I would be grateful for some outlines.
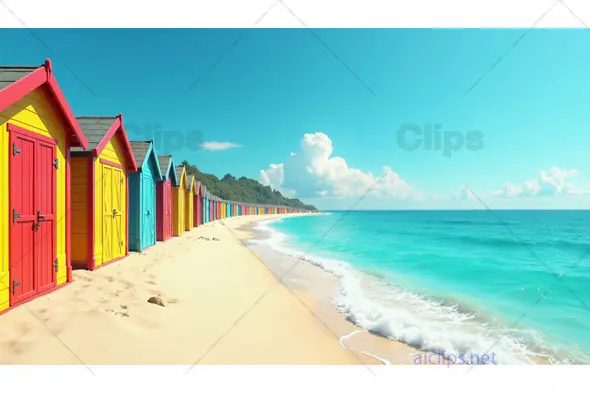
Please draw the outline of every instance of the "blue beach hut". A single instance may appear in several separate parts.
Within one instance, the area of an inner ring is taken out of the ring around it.
[[[210,204],[209,193],[206,188],[206,187],[203,183],[202,186],[202,192],[203,198],[202,202],[203,206],[203,223],[207,223],[210,222],[210,213],[211,209]]]
[[[135,251],[140,251],[156,243],[156,183],[163,180],[157,155],[153,145],[153,141],[130,141],[131,150],[138,166],[138,171],[129,174],[129,249]]]

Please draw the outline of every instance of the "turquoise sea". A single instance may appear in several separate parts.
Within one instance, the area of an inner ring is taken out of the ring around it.
[[[543,357],[554,363],[590,364],[590,211],[367,211],[341,212],[271,221],[260,224],[271,235],[265,242],[275,249],[321,267],[340,278],[340,292],[334,299],[334,306],[352,322],[379,335],[403,341],[417,348],[450,353],[495,353],[499,364],[518,364],[531,362],[533,358]]]

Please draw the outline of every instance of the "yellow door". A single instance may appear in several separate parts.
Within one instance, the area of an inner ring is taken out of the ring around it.
[[[125,176],[121,168],[113,168],[112,187],[113,191],[112,195],[113,201],[113,243],[112,241],[113,246],[112,259],[118,258],[125,255],[125,231],[126,233],[124,215],[126,206],[125,205],[125,184],[124,180]]]
[[[112,237],[113,230],[112,226],[113,220],[113,212],[112,197],[113,167],[103,165],[103,177],[102,181],[103,203],[103,220],[102,243],[102,260],[97,260],[97,264],[107,262],[113,258],[112,253],[113,247],[112,243],[113,241]]]

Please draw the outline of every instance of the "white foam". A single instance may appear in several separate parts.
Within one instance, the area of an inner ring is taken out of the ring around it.
[[[517,330],[502,330],[477,320],[474,315],[458,312],[458,305],[446,305],[433,299],[429,299],[400,287],[393,286],[390,282],[354,269],[351,265],[343,261],[310,255],[290,247],[287,242],[287,235],[272,228],[267,220],[256,227],[257,230],[265,231],[268,237],[253,242],[266,245],[282,253],[317,266],[341,279],[339,294],[333,298],[333,303],[337,310],[353,323],[361,328],[390,339],[404,342],[416,348],[427,351],[443,351],[447,354],[474,354],[495,353],[496,364],[532,364],[531,356],[539,355],[529,350]],[[527,337],[538,333],[527,331]]]

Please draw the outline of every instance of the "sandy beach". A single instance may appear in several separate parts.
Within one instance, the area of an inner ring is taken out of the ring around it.
[[[256,216],[242,216],[209,223],[164,243],[159,243],[141,253],[133,253],[127,258],[92,272],[82,270],[74,271],[74,282],[64,288],[14,309],[0,317],[0,364],[303,364],[320,365],[381,364],[377,359],[344,349],[339,342],[339,337],[316,318],[318,303],[310,293],[293,293],[279,282],[263,262],[244,245],[242,240],[250,236],[248,231],[237,229],[270,217]],[[149,303],[148,298],[158,296],[165,302],[165,307]]]

